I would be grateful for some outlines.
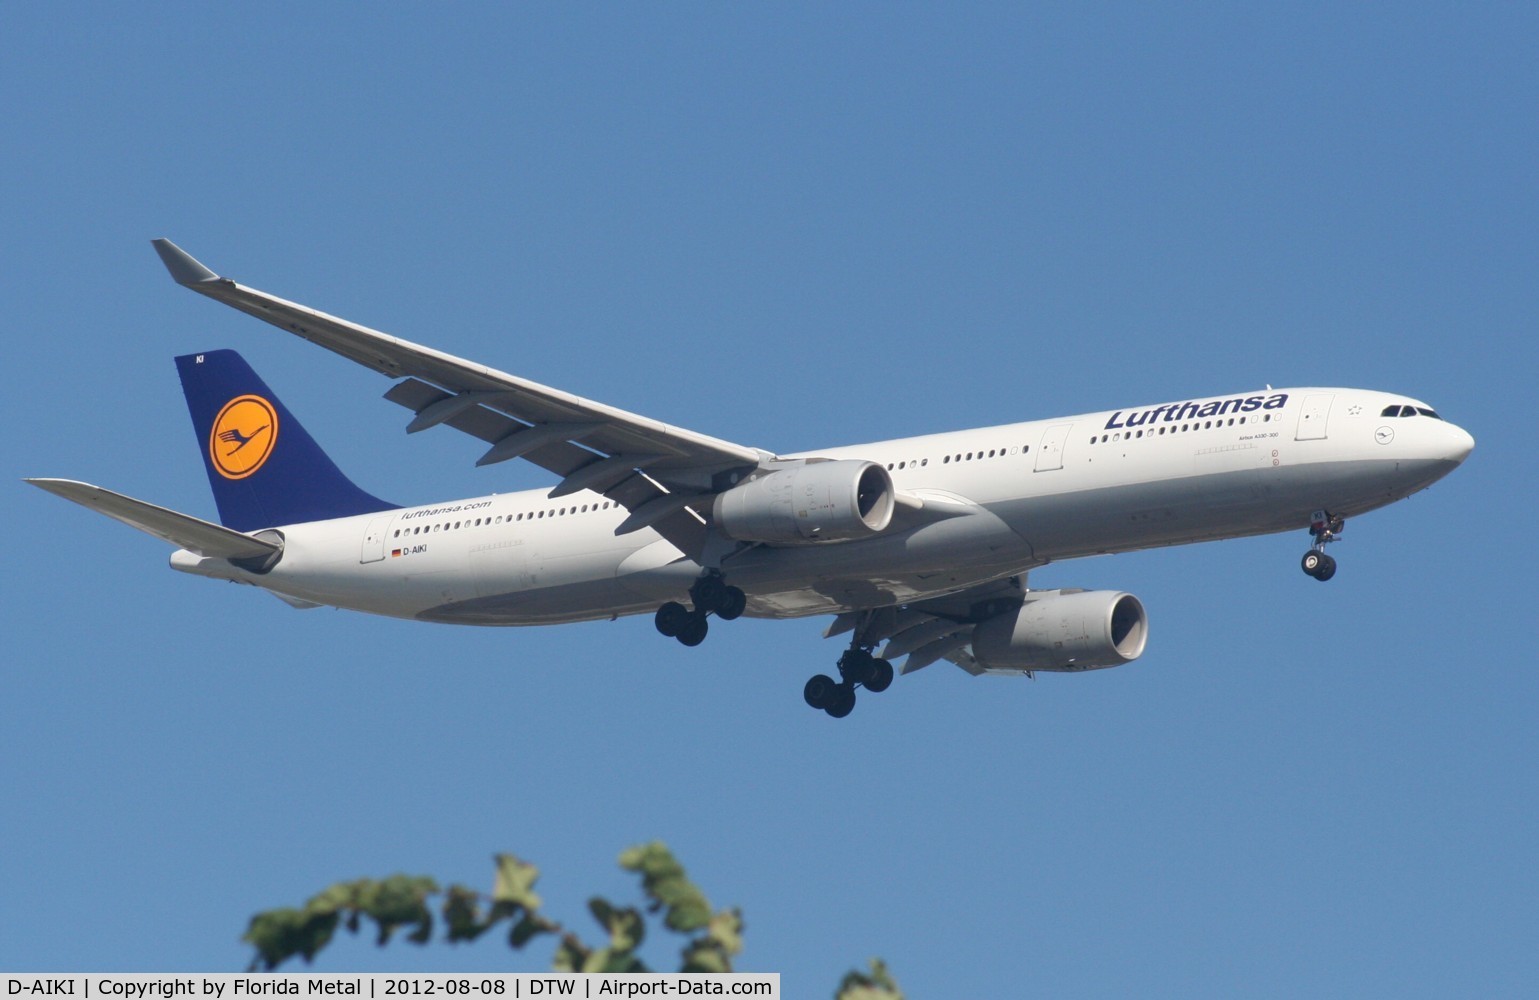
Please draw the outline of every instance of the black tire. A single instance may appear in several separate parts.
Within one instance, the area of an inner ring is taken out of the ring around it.
[[[875,669],[875,659],[870,652],[862,649],[851,649],[841,656],[838,666],[841,676],[846,683],[852,685],[866,685]]]
[[[849,715],[855,706],[856,698],[854,688],[846,683],[836,686],[834,698],[824,707],[824,711],[832,718],[843,718]]]
[[[1323,564],[1324,559],[1328,558],[1324,553],[1314,550],[1310,550],[1304,554],[1301,560],[1301,569],[1308,575],[1318,578],[1319,567]]]
[[[677,637],[688,623],[692,613],[679,602],[671,601],[662,605],[657,611],[655,617],[655,626],[662,635],[669,637]]]
[[[824,710],[838,694],[839,687],[838,683],[826,675],[818,674],[809,679],[804,687],[804,699],[809,706],[816,710]]]
[[[677,640],[686,647],[698,646],[705,639],[708,632],[708,621],[704,614],[697,612],[690,615],[687,623],[681,628],[676,636]]]
[[[727,598],[728,588],[721,576],[708,576],[698,579],[691,589],[691,597],[697,611],[705,613],[719,612]]]
[[[872,672],[864,684],[865,688],[874,693],[879,693],[886,690],[894,680],[894,670],[892,664],[885,659],[875,658]]]
[[[721,604],[716,610],[717,617],[725,621],[732,621],[741,616],[746,608],[746,595],[740,588],[729,586],[725,590],[726,595]]]
[[[1333,557],[1322,553],[1320,564],[1313,574],[1316,579],[1322,582],[1328,581],[1335,575],[1337,567],[1336,562]]]

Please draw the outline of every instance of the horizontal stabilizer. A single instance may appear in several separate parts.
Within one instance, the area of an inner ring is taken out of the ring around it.
[[[125,496],[87,483],[61,479],[32,478],[24,480],[42,489],[122,522],[167,542],[207,557],[234,559],[259,559],[273,555],[278,549],[277,545],[200,519]]]

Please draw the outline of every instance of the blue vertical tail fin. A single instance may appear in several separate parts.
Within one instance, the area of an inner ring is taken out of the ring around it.
[[[175,358],[203,460],[223,525],[244,532],[283,525],[389,510],[399,507],[362,491],[339,469],[239,354],[228,349]]]

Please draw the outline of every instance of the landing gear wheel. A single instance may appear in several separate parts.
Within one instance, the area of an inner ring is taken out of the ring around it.
[[[894,680],[894,670],[890,662],[884,659],[876,658],[873,662],[873,668],[870,675],[864,683],[865,688],[874,693],[879,693],[886,690]]]
[[[726,586],[724,599],[715,610],[718,617],[724,621],[734,620],[741,616],[746,608],[747,595],[740,589],[733,586]]]
[[[825,705],[823,710],[832,718],[843,718],[849,715],[855,706],[856,698],[854,689],[852,685],[846,683],[836,686],[833,698]]]
[[[1316,570],[1312,575],[1318,580],[1322,582],[1329,580],[1334,576],[1337,568],[1336,561],[1330,555],[1322,553],[1319,565]]]
[[[711,575],[699,578],[691,588],[690,595],[696,610],[703,613],[715,612],[719,613],[724,603],[728,598],[728,587],[720,575]]]
[[[839,672],[846,684],[868,686],[873,673],[876,669],[874,656],[867,650],[855,648],[849,650],[841,656],[838,665]]]
[[[838,683],[826,675],[818,674],[809,679],[804,687],[804,698],[809,707],[818,710],[823,710],[838,696],[839,688]]]
[[[662,605],[657,611],[655,617],[655,624],[658,631],[663,635],[669,637],[678,637],[692,616],[691,612],[679,602],[671,601]]]
[[[1335,575],[1337,565],[1333,557],[1323,552],[1316,550],[1311,550],[1304,555],[1301,561],[1301,566],[1304,572],[1322,582],[1329,580]]]
[[[686,647],[698,646],[706,637],[708,630],[708,621],[704,614],[696,612],[690,614],[687,622],[681,627],[676,636],[677,640]]]

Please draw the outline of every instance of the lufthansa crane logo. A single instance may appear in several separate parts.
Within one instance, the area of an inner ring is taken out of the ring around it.
[[[233,480],[243,479],[257,472],[271,455],[276,441],[278,425],[275,407],[266,399],[255,395],[242,395],[227,402],[215,418],[209,442],[209,453],[214,467],[225,478]]]

